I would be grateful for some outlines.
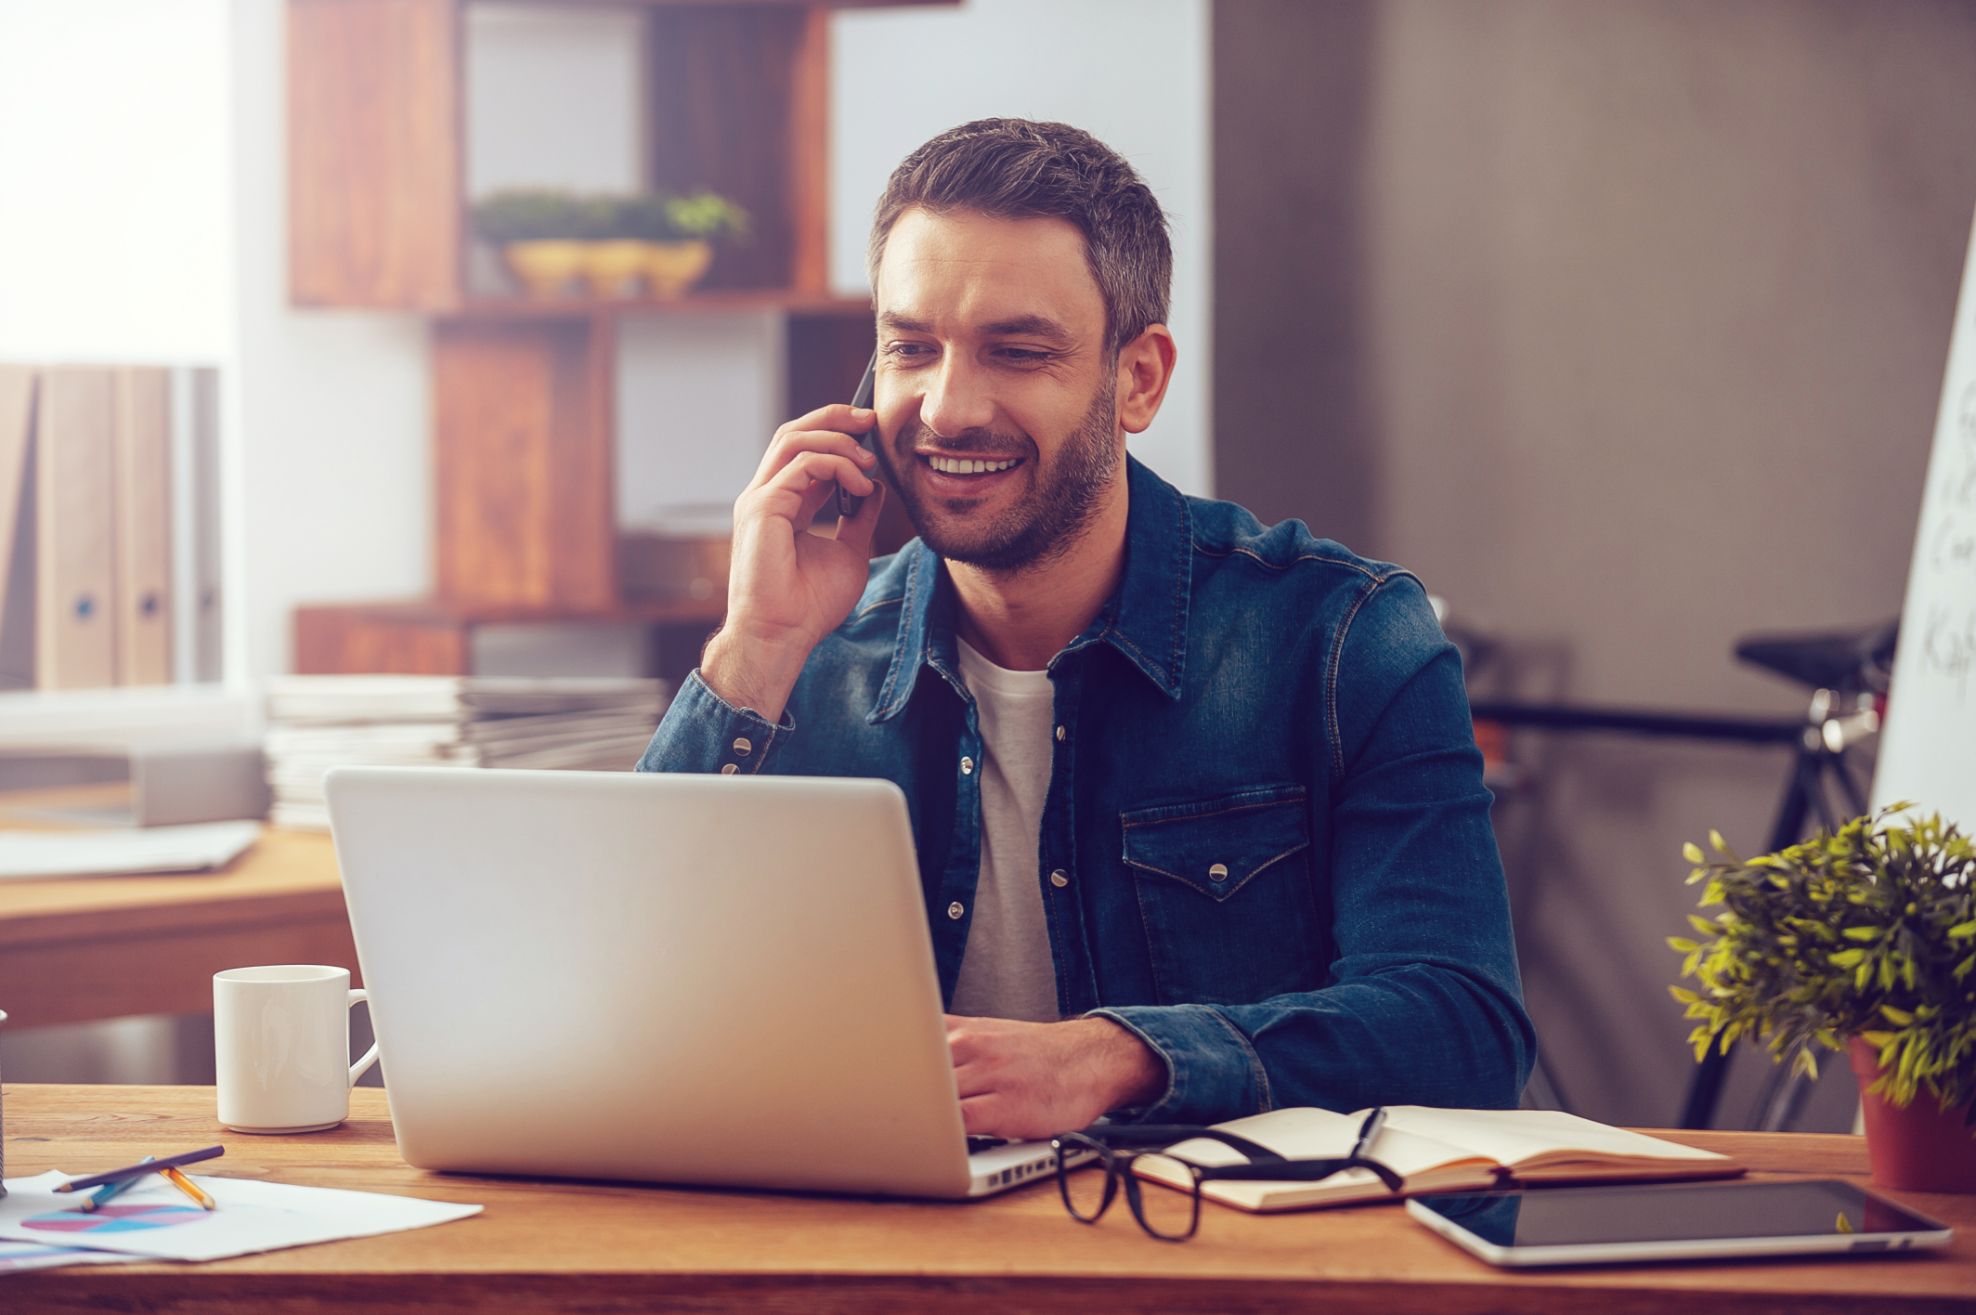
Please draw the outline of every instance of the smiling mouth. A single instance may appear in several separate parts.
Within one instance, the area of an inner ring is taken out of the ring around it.
[[[932,470],[942,475],[965,477],[1003,473],[1022,464],[1022,458],[980,459],[955,457],[933,454],[921,454],[918,459]]]

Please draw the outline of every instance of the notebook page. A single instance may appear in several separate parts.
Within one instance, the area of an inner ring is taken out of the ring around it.
[[[1249,1139],[1289,1159],[1341,1158],[1351,1152],[1364,1114],[1342,1114],[1310,1107],[1285,1108],[1221,1123],[1213,1126]],[[1438,1166],[1476,1158],[1476,1152],[1423,1131],[1396,1128],[1391,1116],[1378,1135],[1370,1156],[1406,1177]],[[1218,1142],[1200,1137],[1168,1148],[1168,1153],[1208,1166],[1245,1162],[1248,1157]],[[1377,1180],[1365,1170],[1348,1170],[1332,1177],[1342,1182],[1360,1180],[1377,1186]]]
[[[1459,1110],[1396,1105],[1388,1110],[1387,1132],[1398,1129],[1454,1143],[1491,1158],[1508,1167],[1551,1156],[1567,1159],[1629,1161],[1644,1159],[1672,1162],[1726,1162],[1729,1157],[1614,1127],[1558,1111],[1514,1110]]]

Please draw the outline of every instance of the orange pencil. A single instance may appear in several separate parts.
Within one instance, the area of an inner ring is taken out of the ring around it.
[[[204,1209],[210,1211],[216,1210],[217,1204],[215,1200],[176,1167],[167,1167],[158,1171],[176,1187],[196,1202]]]

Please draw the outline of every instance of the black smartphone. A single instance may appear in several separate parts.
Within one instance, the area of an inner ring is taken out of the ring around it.
[[[851,399],[851,406],[870,409],[874,394],[875,371],[878,360],[876,348]],[[857,514],[864,501],[863,496],[851,494],[839,483],[836,493],[836,504],[839,517],[849,518]],[[860,439],[860,445],[875,455],[878,439],[878,427],[875,423]],[[872,473],[875,479],[876,470],[874,466]]]

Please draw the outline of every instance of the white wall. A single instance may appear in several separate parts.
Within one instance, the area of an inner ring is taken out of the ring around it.
[[[232,294],[229,125],[229,0],[66,0],[62,3],[0,2],[0,360],[218,363],[230,352]]]
[[[1063,121],[1087,130],[1129,159],[1157,196],[1171,224],[1175,266],[1170,324],[1179,345],[1179,363],[1170,393],[1153,428],[1131,440],[1134,452],[1186,492],[1211,493],[1209,405],[1211,246],[1208,0],[969,0],[959,7],[841,13],[833,17],[830,270],[833,287],[850,294],[867,292],[864,253],[872,210],[890,172],[910,150],[947,128],[981,117],[1020,117]]]
[[[35,361],[130,361],[214,365],[220,370],[226,671],[233,682],[288,668],[291,611],[298,602],[416,594],[429,584],[430,501],[424,329],[412,316],[292,311],[286,292],[283,6],[273,0],[71,0],[50,4],[0,3],[0,358]]]

